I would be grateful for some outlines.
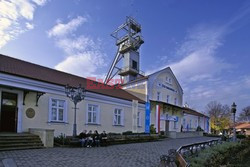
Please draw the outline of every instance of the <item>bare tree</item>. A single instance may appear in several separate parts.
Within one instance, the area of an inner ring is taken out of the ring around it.
[[[246,106],[248,107],[243,108],[241,113],[239,114],[238,121],[245,122],[250,122],[250,106]]]
[[[230,125],[231,120],[231,116],[230,107],[227,105],[223,105],[220,103],[216,101],[212,101],[208,103],[206,107],[206,110],[210,117],[211,121],[211,128],[214,133],[218,132],[223,130]]]

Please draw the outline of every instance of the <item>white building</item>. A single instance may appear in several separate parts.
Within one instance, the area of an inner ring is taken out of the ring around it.
[[[124,84],[123,89],[127,90],[127,91],[141,99],[146,101],[146,108],[148,108],[147,105],[151,105],[148,113],[146,109],[146,116],[145,131],[148,132],[149,130],[149,126],[153,124],[157,132],[163,131],[163,132],[167,133],[172,131],[177,132],[181,132],[181,125],[183,131],[195,131],[199,125],[205,132],[209,132],[209,117],[194,110],[189,109],[183,107],[183,91],[179,83],[171,69],[168,67],[147,76],[143,76]]]

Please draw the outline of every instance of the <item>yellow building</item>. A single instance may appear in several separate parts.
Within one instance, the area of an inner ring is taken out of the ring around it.
[[[122,89],[118,89],[102,84],[88,80],[84,78],[55,70],[6,56],[0,54],[0,96],[1,106],[0,104],[1,121],[0,128],[1,132],[28,132],[30,128],[43,129],[53,129],[55,137],[61,134],[72,135],[73,127],[73,118],[74,114],[73,110],[74,104],[65,96],[65,85],[69,84],[70,86],[77,87],[80,83],[86,90],[86,96],[84,100],[77,105],[77,117],[76,121],[78,134],[83,130],[94,130],[121,133],[127,131],[140,132],[144,132],[145,126],[145,104],[144,100],[138,98]],[[99,85],[93,88],[93,84]]]

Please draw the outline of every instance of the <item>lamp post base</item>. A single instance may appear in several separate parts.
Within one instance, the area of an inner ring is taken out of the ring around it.
[[[76,137],[77,135],[77,131],[76,128],[77,130],[77,125],[75,124],[73,124],[73,137]]]

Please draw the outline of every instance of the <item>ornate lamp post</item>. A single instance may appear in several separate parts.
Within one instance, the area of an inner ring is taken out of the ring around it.
[[[75,88],[68,85],[66,85],[65,89],[65,93],[70,99],[74,104],[75,105],[74,110],[74,116],[73,133],[73,137],[76,137],[77,136],[77,132],[76,115],[77,103],[78,103],[84,99],[85,97],[85,89],[81,87],[81,86],[80,84],[78,88]]]
[[[235,122],[235,117],[236,109],[237,105],[235,103],[234,101],[231,107],[231,111],[233,114],[233,140],[235,143],[236,139],[236,135]]]

